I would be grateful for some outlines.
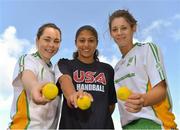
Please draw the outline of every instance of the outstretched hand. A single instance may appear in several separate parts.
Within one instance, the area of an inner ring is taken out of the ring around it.
[[[90,97],[92,103],[93,99],[93,98],[91,94],[80,89],[80,90],[77,91],[70,95],[67,99],[67,103],[70,108],[77,108],[77,99],[82,97],[86,95],[86,96]]]
[[[42,87],[45,85],[42,84],[36,87],[33,87],[31,90],[31,95],[32,99],[34,102],[35,103],[39,105],[44,105],[50,101],[46,99],[45,98],[42,93]]]

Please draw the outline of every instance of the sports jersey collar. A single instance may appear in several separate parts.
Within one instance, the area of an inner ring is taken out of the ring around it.
[[[80,64],[88,66],[92,66],[96,63],[95,59],[92,63],[85,63],[81,61],[77,58],[74,59],[77,60]]]
[[[39,53],[38,50],[35,54],[41,59],[42,59],[42,58]],[[49,68],[53,66],[52,65],[51,61],[48,63],[46,63]]]
[[[129,55],[129,53],[131,53],[134,49],[135,47],[141,45],[141,43],[137,43],[133,44],[133,46],[126,55],[122,55],[122,59],[123,59]]]

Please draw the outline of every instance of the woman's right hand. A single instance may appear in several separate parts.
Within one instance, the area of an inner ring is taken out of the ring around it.
[[[76,91],[70,95],[67,99],[67,105],[71,108],[77,108],[77,99],[82,97],[86,95],[86,96],[90,97],[92,103],[93,99],[93,98],[91,94],[80,89],[81,90]]]
[[[44,83],[40,83],[37,78],[33,72],[29,70],[26,70],[22,72],[21,81],[22,79],[23,86],[25,86],[25,88],[29,93],[30,91],[31,97],[34,102],[35,103],[39,105],[43,105],[47,103],[49,101],[43,97],[42,92],[42,87],[46,84]]]
[[[44,105],[50,101],[48,100],[43,96],[42,92],[42,88],[44,85],[45,84],[40,84],[38,85],[37,86],[32,88],[31,91],[31,95],[32,99],[34,102],[35,103],[39,105]]]

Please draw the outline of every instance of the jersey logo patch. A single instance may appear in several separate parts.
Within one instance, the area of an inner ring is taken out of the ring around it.
[[[136,56],[132,57],[130,57],[128,61],[127,66],[129,66],[133,64],[136,65]]]
[[[104,85],[106,85],[107,81],[106,83],[106,78],[104,73],[95,74],[97,73],[95,72],[90,71],[84,72],[86,71],[80,71],[76,70],[73,74],[73,80],[74,78],[75,82],[80,83],[84,82],[87,83],[100,83]]]

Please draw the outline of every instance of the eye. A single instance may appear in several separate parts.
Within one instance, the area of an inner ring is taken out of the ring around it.
[[[60,42],[60,40],[54,40],[55,45],[56,44],[59,44]]]
[[[78,40],[80,43],[84,43],[85,41],[85,39],[80,39]]]
[[[88,42],[90,43],[94,43],[95,41],[95,39],[89,39]]]
[[[51,39],[45,38],[44,41],[47,42],[51,42]]]
[[[122,27],[121,30],[126,30],[128,28],[126,27]]]
[[[118,30],[118,28],[114,28],[113,27],[112,32],[117,32]]]

